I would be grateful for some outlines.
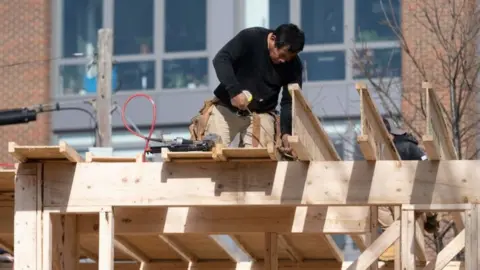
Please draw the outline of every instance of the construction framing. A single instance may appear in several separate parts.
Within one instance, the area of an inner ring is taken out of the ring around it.
[[[478,238],[480,189],[479,161],[456,160],[438,101],[430,85],[423,85],[427,95],[428,127],[423,138],[430,161],[401,161],[365,85],[357,84],[361,105],[361,134],[357,138],[366,161],[342,161],[297,85],[289,85],[293,100],[293,133],[289,140],[299,157],[298,161],[279,161],[272,146],[258,149],[215,149],[210,153],[165,153],[163,162],[142,163],[139,158],[96,157],[88,153],[85,160],[63,141],[57,146],[20,146],[10,142],[9,151],[19,162],[15,171],[1,183],[11,186],[15,177],[14,218],[0,223],[0,230],[11,236],[0,238],[4,246],[14,246],[15,270],[84,269],[175,269],[312,269],[469,269],[478,269],[480,258]],[[424,211],[464,212],[457,215],[461,230],[454,240],[442,250],[435,261],[426,262],[423,234],[415,214]],[[363,253],[355,262],[345,262],[341,250],[330,237],[334,234],[349,234]],[[378,235],[377,206],[394,206],[397,220],[382,233]],[[228,235],[251,259],[247,262],[239,262],[236,256],[215,240],[214,235]],[[378,258],[390,245],[396,245],[396,261],[388,264],[378,262]],[[466,253],[465,263],[450,261],[462,248]],[[13,202],[11,197],[4,207],[13,217]],[[79,258],[90,258],[91,262],[80,262]]]

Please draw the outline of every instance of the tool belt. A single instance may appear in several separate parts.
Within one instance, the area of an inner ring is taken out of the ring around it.
[[[189,130],[190,134],[192,140],[202,140],[204,136],[208,121],[214,106],[222,104],[218,98],[214,97],[215,98],[204,101],[204,105],[199,111],[199,113],[192,118],[189,126]],[[256,147],[259,145],[259,141],[261,129],[261,123],[260,118],[257,113],[253,112],[253,137],[253,146]],[[274,111],[268,113],[275,118],[275,134],[273,134],[274,138],[273,138],[276,148],[282,146],[280,126],[280,118],[278,114]]]
[[[190,140],[202,140],[205,134],[205,129],[214,106],[219,103],[219,99],[215,97],[212,99],[204,101],[204,106],[200,109],[198,114],[191,119],[191,123],[189,126],[189,131],[191,136]]]

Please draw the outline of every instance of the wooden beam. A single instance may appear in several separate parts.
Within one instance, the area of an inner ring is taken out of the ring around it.
[[[168,208],[152,207],[115,207],[115,235],[122,235],[182,234],[190,233],[195,234],[230,234],[254,232],[275,232],[285,234],[312,233],[342,234],[340,233],[361,234],[369,231],[369,211],[340,211],[336,211],[341,208],[354,209],[359,207],[334,207],[312,206],[307,207],[257,206],[253,212],[250,207],[240,206],[228,207],[230,208],[214,207],[172,207]],[[78,214],[79,234],[98,234],[98,216],[94,214]],[[5,224],[11,227],[11,223],[5,222]],[[0,222],[0,229],[2,229],[3,222]],[[351,215],[346,215],[347,212],[351,212]]]
[[[429,160],[453,160],[458,159],[457,153],[454,146],[453,141],[447,126],[444,116],[441,104],[432,87],[431,83],[427,82],[423,82],[421,87],[425,89],[426,105],[426,112],[427,116],[426,131],[422,139],[428,156]]]
[[[478,235],[480,224],[480,208],[478,204],[473,204],[471,209],[466,210],[465,232],[466,236],[465,243],[465,270],[472,270],[477,269],[480,264],[480,241],[478,240],[479,234]]]
[[[357,138],[361,150],[366,160],[400,160],[400,157],[392,141],[377,109],[368,91],[366,84],[362,83],[357,83],[356,88],[360,96],[361,124],[361,133]]]
[[[415,236],[416,226],[415,212],[410,210],[402,209],[401,212],[401,269],[415,269]]]
[[[462,230],[459,234],[440,251],[434,260],[429,262],[422,270],[429,270],[444,269],[449,263],[458,253],[464,249],[465,245],[465,230]]]
[[[288,89],[292,98],[292,134],[293,138],[289,139],[289,141],[294,143],[293,148],[300,153],[304,153],[299,156],[299,160],[325,160],[338,161],[340,158],[329,138],[327,133],[324,130],[317,116],[312,112],[311,107],[308,102],[304,97],[298,84],[289,84]]]
[[[42,167],[40,164],[32,163],[27,164],[20,164],[17,173],[15,194],[14,243],[14,249],[15,267],[16,270],[42,270],[42,216],[41,218],[42,200],[41,183]]]
[[[265,270],[277,270],[278,268],[278,234],[276,233],[272,233],[268,232],[266,233],[265,234],[265,255],[264,253],[265,261]]]
[[[278,235],[278,241],[279,243],[286,251],[291,260],[295,262],[301,262],[303,261],[303,257],[302,256],[291,243],[289,239],[284,235],[280,235],[282,234]]]
[[[168,245],[175,251],[176,251],[184,261],[191,263],[196,263],[199,259],[179,243],[171,237],[164,235],[158,235],[158,237],[162,240]]]
[[[146,254],[133,245],[128,241],[124,238],[120,236],[115,236],[114,243],[115,247],[122,251],[124,253],[131,257],[133,259],[141,263],[148,263],[151,261],[150,260]]]
[[[75,149],[70,146],[64,141],[60,141],[59,145],[53,146],[22,146],[18,145],[14,142],[9,142],[8,147],[9,152],[17,161],[22,162],[44,160],[64,160],[75,163],[78,162],[82,162],[83,158],[77,153]]]
[[[44,164],[44,205],[49,206],[99,206],[103,205],[124,206],[230,206],[244,205],[285,206],[327,205],[334,206],[357,205],[428,204],[443,203],[448,204],[475,203],[480,201],[480,194],[476,191],[480,189],[480,160],[453,160],[451,161],[402,161],[402,167],[397,166],[396,161],[378,161],[374,163],[366,161],[313,161],[307,166],[298,162],[287,162],[199,164],[149,163],[112,163]],[[328,178],[328,185],[324,184]]]
[[[423,82],[421,87],[425,89],[426,103],[426,110],[427,114],[426,119],[427,121],[425,134],[422,139],[429,160],[454,160],[458,159],[458,156],[454,146],[453,141],[447,126],[442,109],[442,106],[432,87],[431,83],[427,82]],[[456,226],[459,232],[464,229],[464,214],[456,212],[452,214]]]
[[[52,214],[48,211],[43,214],[43,239],[44,243],[43,248],[44,253],[43,264],[44,269],[60,269],[64,270],[71,269],[79,269],[80,248],[77,230],[76,216],[72,215]]]
[[[397,220],[382,233],[357,259],[346,270],[363,269],[367,269],[372,263],[376,262],[379,256],[400,237],[400,222],[401,221]]]
[[[108,210],[99,212],[99,269],[114,270],[114,214],[112,210]]]

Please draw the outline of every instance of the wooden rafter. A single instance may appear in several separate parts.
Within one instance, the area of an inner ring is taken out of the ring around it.
[[[458,157],[449,131],[445,120],[441,104],[430,82],[423,82],[422,86],[425,91],[426,105],[426,131],[422,139],[428,156],[429,160],[456,160]]]
[[[196,263],[199,259],[189,251],[179,243],[173,239],[173,238],[166,235],[158,235],[158,237],[162,240],[168,245],[185,261],[191,263]]]
[[[426,132],[422,139],[429,160],[457,160],[458,156],[454,146],[452,138],[448,130],[440,102],[432,87],[431,83],[427,82],[423,82],[422,85],[425,91],[426,103],[426,110],[427,114],[426,121]],[[463,213],[455,212],[452,215],[458,230],[461,231],[464,227],[464,218]]]

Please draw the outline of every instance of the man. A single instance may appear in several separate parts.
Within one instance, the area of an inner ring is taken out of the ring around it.
[[[268,143],[275,143],[281,140],[285,151],[290,152],[287,136],[291,133],[292,101],[287,85],[291,83],[302,85],[302,64],[298,55],[303,49],[305,40],[304,32],[293,24],[282,24],[274,30],[258,27],[247,28],[241,31],[221,48],[213,60],[213,64],[220,83],[214,91],[215,99],[206,102],[199,115],[193,119],[193,123],[190,129],[193,139],[200,139],[204,134],[213,133],[220,137],[224,145],[229,145],[237,134],[240,134],[240,144],[245,147],[266,147]],[[276,109],[282,86],[282,92],[280,116],[277,117]]]

